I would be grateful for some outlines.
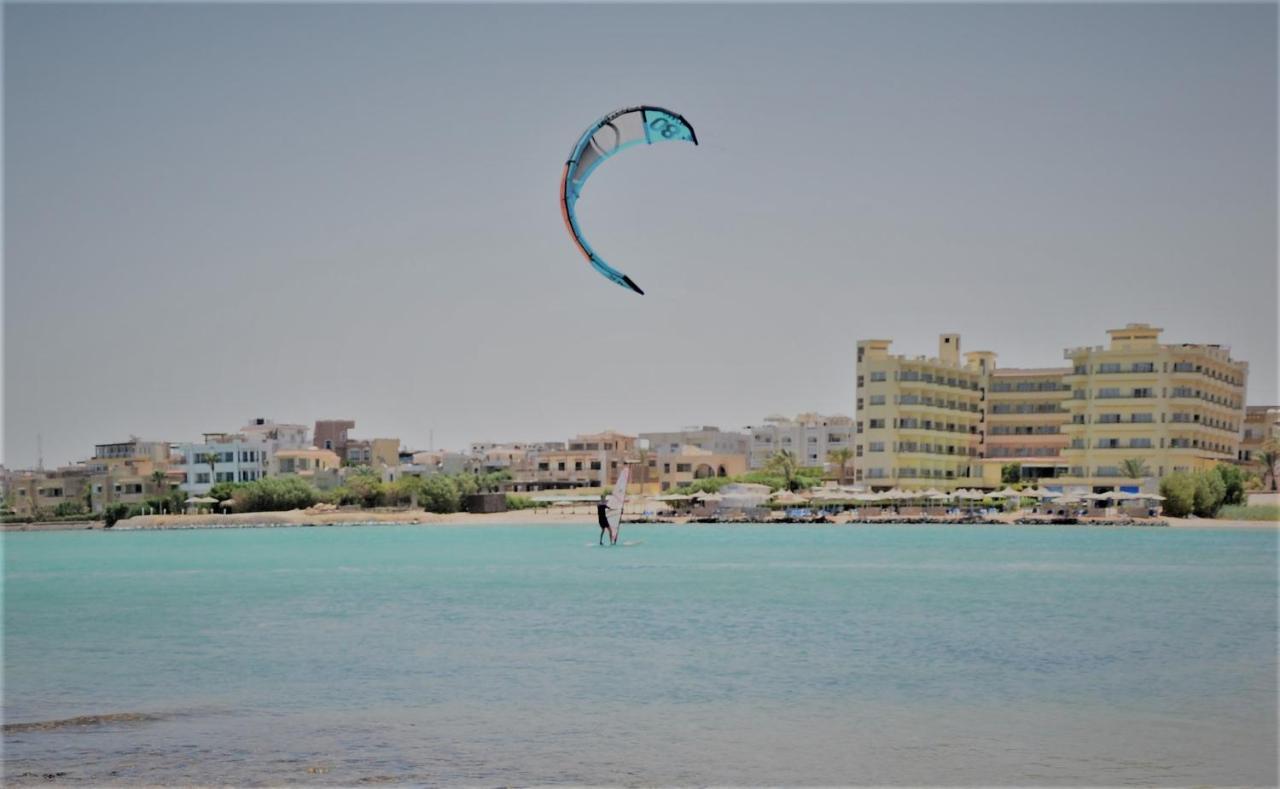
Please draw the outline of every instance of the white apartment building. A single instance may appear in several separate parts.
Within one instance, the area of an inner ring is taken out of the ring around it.
[[[750,437],[748,467],[753,470],[763,468],[774,454],[782,450],[791,451],[801,466],[831,468],[827,455],[835,449],[852,448],[855,427],[853,418],[841,415],[824,416],[814,413],[803,413],[792,419],[777,415],[767,416],[761,425],[746,427]]]
[[[266,477],[275,448],[269,443],[258,441],[250,441],[238,434],[207,434],[203,443],[188,443],[176,445],[175,451],[182,456],[181,469],[184,475],[181,490],[194,494],[206,494],[214,484],[221,482],[251,482]]]

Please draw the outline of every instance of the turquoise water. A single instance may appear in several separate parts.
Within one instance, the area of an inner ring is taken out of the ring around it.
[[[598,548],[593,526],[455,527],[387,526],[127,532],[16,533],[4,535],[4,760],[6,781],[112,783],[352,784],[379,781],[439,784],[1276,784],[1277,538],[1275,531],[890,526],[624,526],[628,547]],[[11,724],[141,712],[150,717],[29,729]]]

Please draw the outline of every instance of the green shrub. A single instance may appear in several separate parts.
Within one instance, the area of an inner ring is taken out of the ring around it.
[[[532,509],[539,506],[537,502],[533,501],[530,497],[512,494],[507,494],[506,499],[506,505],[509,510],[517,510]]]
[[[1163,512],[1173,517],[1185,517],[1193,511],[1196,487],[1196,482],[1192,475],[1182,472],[1177,472],[1162,479],[1160,483],[1160,494],[1166,498],[1163,504]]]
[[[54,509],[54,515],[57,517],[79,516],[84,514],[84,505],[78,501],[65,501],[58,504]]]
[[[449,513],[456,512],[461,508],[462,495],[457,484],[453,478],[445,475],[434,475],[423,478],[419,495],[420,499],[419,503],[427,511],[438,513]]]
[[[241,488],[248,483],[230,482],[216,482],[205,495],[220,500],[224,500],[234,497],[235,491]]]
[[[1226,486],[1221,476],[1214,470],[1208,470],[1195,473],[1195,488],[1193,512],[1199,517],[1206,518],[1211,518],[1215,516],[1222,505],[1226,492]]]
[[[345,485],[350,494],[351,502],[366,508],[381,506],[385,503],[386,495],[385,485],[375,473],[371,472],[353,473],[346,478]]]
[[[103,511],[102,515],[105,528],[111,528],[120,520],[130,517],[131,513],[131,508],[129,504],[118,502],[106,506]]]
[[[234,497],[235,509],[240,512],[261,512],[303,509],[311,506],[319,500],[320,496],[316,488],[308,482],[298,477],[286,476],[284,477],[270,477],[245,484],[236,489]]]
[[[1222,503],[1230,506],[1241,505],[1245,503],[1246,496],[1245,491],[1246,475],[1240,467],[1231,464],[1219,463],[1214,469],[1221,479],[1225,487],[1225,492]]]

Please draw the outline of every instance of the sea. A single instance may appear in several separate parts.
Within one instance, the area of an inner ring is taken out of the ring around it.
[[[3,536],[3,775],[5,785],[711,785],[1277,785],[1277,530],[1020,526],[624,525],[619,546],[599,547],[595,525],[310,527],[111,532],[8,533]]]

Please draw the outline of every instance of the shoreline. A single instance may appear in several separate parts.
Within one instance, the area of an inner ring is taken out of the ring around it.
[[[419,511],[324,511],[293,510],[282,512],[139,516],[119,521],[110,531],[138,531],[229,528],[264,528],[381,525],[568,525],[595,526],[595,518],[591,514],[550,510],[513,510],[484,514],[462,513],[438,514]],[[813,523],[832,525],[997,525],[1022,526],[1065,525],[1081,527],[1116,527],[1238,529],[1280,529],[1280,521],[1247,521],[1165,517],[1127,521],[1103,518],[1063,524],[1006,513],[999,517],[976,521],[933,521],[896,516],[859,520],[839,516]],[[108,531],[100,521],[3,524],[2,532],[81,531],[85,530]],[[665,516],[661,518],[631,521],[636,524],[685,525],[703,523],[735,523],[729,520],[716,521],[688,516]],[[763,521],[762,523],[788,523],[784,521]]]

